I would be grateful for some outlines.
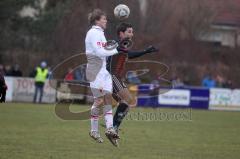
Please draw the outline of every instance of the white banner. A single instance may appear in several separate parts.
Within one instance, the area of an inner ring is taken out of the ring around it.
[[[158,100],[159,104],[164,105],[185,106],[189,106],[190,104],[190,92],[191,91],[187,90],[173,89],[175,90],[166,91],[166,93],[162,94],[160,93]],[[164,90],[160,90],[161,92]]]
[[[220,110],[240,110],[240,90],[221,89],[217,88],[212,88],[214,89],[210,89],[210,94],[209,109]]]
[[[240,108],[240,90],[238,89],[236,89],[232,91],[231,101],[231,105],[234,106],[239,106]]]
[[[67,84],[62,83],[58,89],[59,91],[57,93],[57,100],[66,100],[68,99],[75,100],[77,99],[82,100],[84,99],[84,95],[82,94],[76,94],[70,93],[68,92],[72,92],[71,91]]]
[[[34,79],[28,78],[13,78],[13,89],[12,100],[18,102],[33,102],[33,100],[35,89],[35,83]],[[42,101],[44,103],[54,103],[56,100],[56,90],[51,87],[50,88],[49,81],[46,81],[45,83],[43,96]]]
[[[7,91],[6,96],[6,100],[7,102],[11,102],[13,97],[12,98],[13,92],[13,78],[9,77],[5,77],[5,81],[8,88]]]
[[[232,91],[229,89],[223,89],[214,88],[210,89],[210,100],[209,104],[213,106],[217,106],[221,105],[222,106],[226,106],[231,104],[231,95]]]

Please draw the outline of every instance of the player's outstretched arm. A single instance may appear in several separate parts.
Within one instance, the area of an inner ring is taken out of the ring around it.
[[[146,50],[140,51],[128,51],[128,58],[131,59],[132,59],[143,56],[144,55],[149,53],[158,52],[159,50],[153,46],[150,46],[145,49]]]

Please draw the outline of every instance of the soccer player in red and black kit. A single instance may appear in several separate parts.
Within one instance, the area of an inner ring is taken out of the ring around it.
[[[2,73],[0,69],[0,103],[5,102],[6,98],[7,85],[6,84],[4,79],[3,72]]]
[[[130,93],[123,81],[125,74],[125,66],[128,59],[131,59],[136,58],[149,53],[156,52],[159,50],[152,46],[150,46],[142,51],[131,51],[120,47],[119,45],[118,50],[122,52],[124,52],[119,54],[109,57],[107,61],[107,68],[110,73],[111,73],[113,82],[113,97],[119,104],[115,113],[113,121],[113,126],[117,131],[123,119],[126,115],[129,109],[129,107],[133,107],[136,106],[136,100]],[[123,39],[127,39],[131,40],[133,36],[133,28],[131,24],[127,23],[121,23],[117,28],[118,39],[120,43]]]

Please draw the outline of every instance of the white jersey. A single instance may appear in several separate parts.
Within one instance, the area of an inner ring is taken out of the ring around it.
[[[101,27],[97,26],[92,26],[92,27],[87,33],[85,41],[86,51],[87,56],[90,57],[94,56],[102,60],[102,64],[101,69],[103,70],[105,69],[106,71],[106,57],[111,56],[118,53],[119,52],[115,49],[111,50],[105,50],[104,47],[105,46],[107,41],[106,40],[103,29]],[[89,62],[91,62],[90,60]]]
[[[103,29],[101,27],[97,26],[93,26],[87,33],[85,41],[86,53],[88,61],[86,74],[87,78],[90,82],[90,87],[93,88],[97,89],[101,89],[101,92],[107,91],[112,92],[112,81],[111,76],[107,70],[106,67],[106,57],[111,56],[118,53],[119,52],[115,49],[111,50],[105,50],[104,47],[105,46],[107,41],[106,40]],[[94,96],[96,97],[95,93],[93,91]]]

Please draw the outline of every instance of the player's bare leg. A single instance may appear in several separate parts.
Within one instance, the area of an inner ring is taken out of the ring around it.
[[[104,104],[105,104],[103,108],[103,110],[106,126],[106,130],[105,134],[106,136],[109,140],[114,146],[118,147],[118,143],[114,140],[116,139],[119,139],[119,137],[117,133],[113,127],[113,123],[112,106],[112,94],[109,93],[104,96]]]
[[[120,101],[115,114],[114,117],[113,124],[115,129],[118,131],[118,129],[124,118],[127,114],[129,110],[130,107],[135,107],[137,102],[136,100],[131,94],[127,88],[125,88],[123,89],[118,92],[118,96],[120,97],[121,101]]]
[[[103,98],[102,97],[94,99],[94,104],[92,105],[91,112],[91,130],[89,134],[90,136],[91,137],[96,141],[99,143],[103,143],[103,139],[100,135],[100,133],[98,129],[98,123],[99,119],[100,107],[101,106],[103,102]]]
[[[121,89],[118,93],[119,98],[122,99],[119,104],[117,108],[116,112],[114,116],[113,123],[114,128],[118,135],[118,133],[119,127],[122,121],[127,114],[127,113],[129,109],[129,107],[135,107],[136,105],[136,100],[131,94],[127,88],[123,88],[125,89]],[[112,139],[111,142],[118,146],[118,139]]]

